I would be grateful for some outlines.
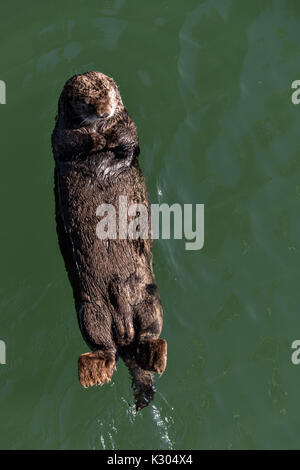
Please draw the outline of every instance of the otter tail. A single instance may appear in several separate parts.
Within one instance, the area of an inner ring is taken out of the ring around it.
[[[129,370],[130,374],[132,378],[132,385],[134,393],[136,409],[138,411],[145,407],[153,400],[155,393],[154,379],[154,375],[152,372],[146,371],[139,367],[134,360],[125,360],[125,364],[126,364]]]
[[[137,412],[146,406],[153,400],[155,392],[154,379],[154,372],[162,374],[166,367],[167,349],[167,342],[163,339],[155,339],[147,338],[128,348],[122,354],[123,359],[128,368],[132,378],[132,384],[134,392],[136,406]]]

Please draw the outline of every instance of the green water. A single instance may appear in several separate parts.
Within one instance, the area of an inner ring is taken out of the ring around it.
[[[170,0],[26,1],[1,2],[0,79],[7,83],[7,104],[0,106],[1,138],[1,300],[0,337],[7,345],[6,365],[0,365],[0,449],[299,449],[300,408],[299,403],[300,366],[291,363],[291,342],[300,337],[300,217],[300,179],[299,142],[300,108],[291,103],[291,82],[300,78],[300,2],[296,0]],[[115,78],[129,112],[137,123],[141,147],[141,160],[152,202],[205,203],[205,247],[200,251],[186,251],[184,240],[160,240],[154,243],[155,268],[164,308],[164,331],[169,346],[167,371],[157,382],[158,391],[153,404],[135,416],[128,372],[121,362],[110,384],[98,389],[82,390],[77,379],[77,357],[88,350],[79,333],[71,292],[58,247],[54,221],[53,168],[50,141],[59,93],[71,74],[97,69]]]

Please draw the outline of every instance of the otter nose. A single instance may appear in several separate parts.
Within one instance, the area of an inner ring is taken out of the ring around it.
[[[104,114],[100,115],[100,118],[106,118],[110,115],[107,113],[102,113]]]

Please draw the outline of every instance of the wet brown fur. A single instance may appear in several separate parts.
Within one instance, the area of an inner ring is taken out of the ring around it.
[[[145,407],[154,395],[153,372],[162,373],[166,366],[166,341],[159,338],[162,327],[162,308],[152,266],[152,241],[148,239],[100,240],[96,235],[96,227],[99,219],[96,215],[97,207],[102,203],[114,204],[118,218],[119,196],[127,196],[128,206],[134,203],[142,203],[149,209],[149,201],[144,178],[137,161],[139,150],[136,127],[123,105],[118,89],[113,79],[99,72],[90,72],[73,77],[66,83],[59,101],[58,115],[52,137],[52,143],[55,162],[55,190],[57,233],[67,272],[72,286],[79,324],[83,337],[92,352],[81,355],[78,363],[80,381],[84,387],[107,382],[111,379],[118,356],[122,357],[129,368],[133,379],[137,408]]]

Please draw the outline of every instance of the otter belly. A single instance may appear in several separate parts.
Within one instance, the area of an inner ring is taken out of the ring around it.
[[[136,191],[139,186],[143,189],[143,184],[138,169],[132,168],[128,169],[112,181],[104,181],[98,178],[96,174],[81,166],[67,164],[57,171],[57,203],[67,241],[72,265],[66,270],[71,271],[70,279],[74,293],[80,327],[84,337],[88,344],[97,346],[99,342],[100,331],[104,326],[111,330],[116,343],[120,348],[129,344],[135,339],[134,315],[149,295],[149,285],[153,284],[151,245],[151,240],[111,239],[100,239],[97,235],[97,225],[100,219],[97,215],[98,209],[101,204],[110,204],[115,208],[117,220],[119,216],[119,196],[126,197],[128,206],[134,203],[149,204],[145,190]]]

